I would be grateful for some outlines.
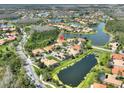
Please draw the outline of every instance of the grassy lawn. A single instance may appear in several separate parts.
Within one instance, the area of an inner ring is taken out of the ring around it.
[[[110,53],[101,51],[97,51],[96,49],[95,54],[96,52],[96,57],[98,61],[98,64],[91,70],[89,74],[86,74],[88,75],[84,78],[86,79],[82,81],[78,86],[80,88],[85,88],[90,87],[90,86],[94,81],[98,81],[96,77],[100,71],[104,71],[106,73],[111,73],[111,69],[107,67],[108,62],[110,58]]]
[[[91,72],[88,74],[87,75],[85,78],[86,79],[82,81],[77,87],[80,88],[86,88],[90,87],[90,84],[92,84],[96,75],[96,72]]]
[[[50,60],[52,59],[58,61],[59,63],[60,60],[52,56],[51,56],[46,57]]]
[[[80,61],[81,59],[90,54],[93,53],[94,50],[90,50],[85,53],[80,55],[76,58],[75,59],[71,59],[61,62],[60,66],[54,69],[51,73],[53,79],[59,81],[61,83],[62,83],[59,79],[57,75],[57,72],[58,74],[60,70],[61,72],[61,70],[73,65],[74,64]]]

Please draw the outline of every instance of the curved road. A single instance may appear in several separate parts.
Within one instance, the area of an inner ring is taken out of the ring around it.
[[[32,82],[33,82],[37,89],[38,88],[43,88],[46,86],[44,84],[40,83],[39,78],[36,73],[32,67],[33,62],[32,61],[29,57],[27,57],[25,53],[24,46],[26,42],[28,37],[27,36],[26,32],[25,31],[24,32],[22,28],[20,29],[23,34],[22,39],[19,43],[20,44],[16,47],[16,51],[19,56],[25,63],[23,64],[25,64],[24,67],[26,71],[26,74],[30,77],[31,81]]]

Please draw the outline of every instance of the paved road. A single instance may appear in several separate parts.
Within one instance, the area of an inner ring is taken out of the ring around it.
[[[24,67],[26,71],[26,73],[30,78],[32,83],[33,82],[37,88],[44,88],[45,86],[45,85],[40,83],[39,80],[39,79],[36,73],[32,67],[33,62],[32,61],[31,59],[27,57],[25,53],[24,46],[27,40],[27,36],[25,32],[24,33],[23,29],[21,29],[21,32],[23,32],[22,40],[19,42],[19,44],[16,49],[18,54],[20,57],[25,63]]]
[[[92,48],[104,51],[109,52],[114,52],[111,50],[100,47],[96,46],[92,46]]]
[[[40,75],[40,79],[43,84],[48,85],[52,88],[57,88],[55,86],[47,82],[43,81],[42,75]]]

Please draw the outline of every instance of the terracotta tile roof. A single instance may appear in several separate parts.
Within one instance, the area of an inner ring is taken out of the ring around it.
[[[45,58],[40,60],[42,61],[40,62],[42,62],[47,66],[53,65],[59,62],[55,61],[57,60],[51,59],[52,60]]]
[[[107,86],[103,84],[98,83],[94,83],[93,86],[93,88],[107,88]]]
[[[52,51],[52,50],[54,46],[55,45],[51,45],[43,48],[45,49],[43,50],[48,51]]]
[[[78,51],[81,49],[80,45],[75,45],[71,47],[75,50],[79,50]]]
[[[45,52],[44,51],[44,50],[39,48],[37,49],[32,50],[32,52],[34,56],[38,54],[39,53]]]
[[[103,81],[109,84],[114,84],[112,85],[119,87],[117,86],[121,86],[123,82],[121,80],[117,80],[116,77],[118,75],[114,75],[108,74],[106,79]]]
[[[124,59],[124,55],[122,54],[112,54],[112,57],[113,59],[122,60]]]
[[[121,75],[124,76],[124,67],[122,67],[114,66],[112,69],[112,73],[115,74]]]

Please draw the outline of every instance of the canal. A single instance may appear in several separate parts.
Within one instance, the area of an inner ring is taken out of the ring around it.
[[[91,54],[87,56],[80,61],[78,62],[74,65],[67,68],[59,72],[58,75],[59,79],[65,84],[69,85],[73,87],[75,87],[80,84],[81,81],[85,79],[84,78],[86,75],[92,68],[93,67],[97,64],[97,59],[96,61],[95,55]]]

